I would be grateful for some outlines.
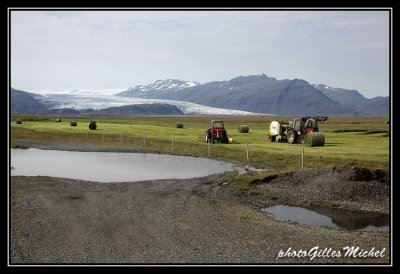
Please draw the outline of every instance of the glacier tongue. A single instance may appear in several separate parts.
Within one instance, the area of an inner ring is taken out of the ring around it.
[[[127,105],[144,104],[153,104],[157,103],[174,105],[181,110],[184,114],[193,115],[274,115],[269,114],[263,114],[244,111],[210,107],[193,103],[180,101],[156,99],[148,99],[136,98],[122,97],[111,95],[83,94],[47,94],[46,96],[41,98],[42,102],[53,105],[53,109],[68,108],[79,110],[82,109],[102,109]]]

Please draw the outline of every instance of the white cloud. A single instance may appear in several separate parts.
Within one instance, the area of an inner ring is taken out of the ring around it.
[[[324,12],[312,11],[136,11],[12,11],[11,24],[12,52],[12,86],[25,89],[84,88],[108,88],[150,83],[158,79],[173,78],[203,82],[214,80],[224,80],[240,75],[265,73],[278,78],[303,78],[310,82],[325,82],[337,86],[350,84],[349,80],[334,81],[340,78],[344,67],[351,67],[354,78],[360,79],[366,72],[362,58],[369,60],[376,78],[372,84],[368,76],[358,85],[358,89],[373,96],[377,90],[388,92],[387,59],[383,60],[388,55],[388,12],[328,11]]]

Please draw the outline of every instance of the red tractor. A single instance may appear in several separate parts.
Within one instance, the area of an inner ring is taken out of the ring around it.
[[[217,141],[223,143],[229,143],[229,139],[226,130],[225,130],[223,121],[219,120],[212,120],[211,122],[211,126],[210,128],[206,130],[206,142],[209,143],[215,143],[215,141]]]

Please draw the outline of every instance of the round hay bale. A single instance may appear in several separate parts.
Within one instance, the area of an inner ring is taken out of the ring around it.
[[[310,132],[312,133],[307,133],[304,138],[304,144],[307,146],[313,147],[316,146],[324,146],[325,142],[325,136],[318,132]]]
[[[22,120],[18,119],[17,121],[16,119],[16,124],[22,124]]]
[[[62,119],[58,118],[57,120],[56,118],[56,122],[62,122]]]
[[[249,126],[247,125],[240,125],[238,129],[238,132],[241,133],[249,133]]]
[[[181,123],[177,123],[176,126],[176,128],[183,128],[184,125]]]
[[[96,121],[91,121],[89,125],[89,129],[92,130],[96,130],[97,128]]]
[[[70,126],[76,127],[77,126],[77,122],[75,121],[71,121],[70,124]]]

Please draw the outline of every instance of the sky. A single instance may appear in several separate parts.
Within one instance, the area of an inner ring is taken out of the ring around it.
[[[177,79],[202,83],[227,80],[240,76],[265,74],[278,79],[303,79],[312,84],[325,84],[329,86],[358,90],[367,98],[389,95],[389,11],[379,10],[347,11],[296,11],[292,10],[278,11],[246,11],[240,10],[218,11],[140,11],[136,10],[112,11],[70,11],[66,10],[50,11],[32,11],[12,10],[11,15],[10,36],[11,48],[11,86],[18,89],[35,92],[70,89],[87,89],[105,91],[122,91],[132,86],[149,84],[161,79]]]

